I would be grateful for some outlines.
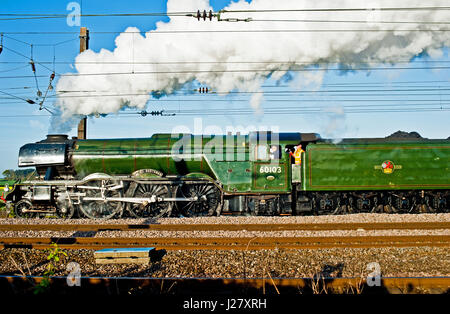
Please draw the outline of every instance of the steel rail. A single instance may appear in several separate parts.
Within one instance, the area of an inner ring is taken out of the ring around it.
[[[52,243],[57,243],[60,248],[67,249],[95,249],[127,247],[155,247],[159,249],[174,250],[249,250],[272,249],[314,249],[337,248],[367,248],[390,247],[421,247],[425,246],[436,247],[450,247],[450,235],[415,235],[413,236],[370,236],[318,237],[255,237],[225,238],[221,237],[179,238],[170,237],[140,238],[106,238],[84,237],[68,237],[34,238],[30,237],[20,238],[0,238],[0,248],[24,248],[45,249],[50,248]]]
[[[352,230],[368,231],[371,230],[425,230],[450,229],[450,222],[371,222],[369,223],[281,223],[271,224],[267,223],[251,224],[228,223],[220,224],[122,224],[75,224],[71,223],[55,224],[0,224],[0,231],[91,231],[96,232],[105,231],[133,231],[137,230],[146,231],[240,231],[295,231],[299,230],[312,231]]]

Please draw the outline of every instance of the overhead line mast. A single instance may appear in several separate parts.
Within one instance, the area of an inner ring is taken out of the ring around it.
[[[80,30],[80,53],[84,52],[85,50],[89,49],[89,30],[85,27],[81,27]],[[84,117],[79,123],[78,125],[77,134],[78,139],[86,139],[87,137],[87,117]]]

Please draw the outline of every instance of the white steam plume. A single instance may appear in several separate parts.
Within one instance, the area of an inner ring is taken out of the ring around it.
[[[220,18],[250,18],[261,20],[346,20],[368,21],[361,23],[253,22],[232,22],[205,21],[190,17],[172,17],[168,23],[158,21],[156,32],[150,31],[141,36],[137,28],[130,27],[115,39],[116,48],[112,51],[103,49],[97,53],[91,50],[81,53],[76,59],[75,66],[78,74],[60,77],[56,91],[79,91],[75,93],[64,93],[55,104],[59,109],[63,121],[75,115],[105,114],[114,113],[125,107],[144,109],[153,92],[162,95],[174,93],[186,84],[196,81],[216,91],[227,92],[234,90],[247,91],[261,91],[261,85],[267,77],[280,80],[290,70],[320,65],[330,62],[347,70],[354,68],[376,66],[386,63],[391,64],[425,53],[436,56],[443,47],[450,45],[450,31],[425,31],[429,29],[439,30],[449,28],[446,24],[423,24],[423,22],[444,22],[450,20],[450,10],[430,10],[377,11],[370,8],[387,7],[419,7],[446,6],[446,1],[430,0],[425,2],[421,0],[393,1],[389,0],[371,1],[344,0],[340,1],[325,0],[309,1],[287,0],[254,0],[250,3],[241,0],[229,5],[225,10],[278,10],[324,8],[368,8],[368,11],[324,12],[271,12],[223,13]],[[212,10],[208,0],[168,0],[167,12],[191,12]],[[398,31],[344,32],[273,32],[277,30],[340,29],[369,30],[386,29]],[[272,32],[238,32],[164,33],[181,30],[194,31],[219,30],[272,30]],[[375,23],[379,21],[407,21],[422,22],[415,24],[389,24]],[[251,98],[251,105],[258,113],[261,94]],[[120,73],[136,73],[124,75],[97,75],[102,74]],[[121,97],[105,96],[123,94]],[[155,73],[137,74],[143,72],[159,72]],[[242,73],[235,70],[249,70]],[[245,61],[252,63],[235,63]]]

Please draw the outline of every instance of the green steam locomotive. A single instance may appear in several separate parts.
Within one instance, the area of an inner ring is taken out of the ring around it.
[[[36,167],[35,176],[4,188],[2,200],[13,206],[17,217],[31,217],[54,214],[67,219],[75,215],[105,219],[129,214],[133,217],[206,216],[231,214],[250,215],[339,214],[364,212],[411,213],[448,211],[450,206],[450,139],[389,138],[345,139],[338,141],[323,139],[316,133],[276,133],[259,131],[247,134],[222,135],[154,134],[151,138],[81,140],[63,135],[48,135],[45,140],[22,146],[19,153],[19,167]]]

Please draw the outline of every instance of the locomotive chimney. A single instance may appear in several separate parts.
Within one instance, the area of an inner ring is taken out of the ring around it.
[[[65,142],[68,138],[68,136],[64,134],[48,134],[46,140],[45,138],[44,142]]]

